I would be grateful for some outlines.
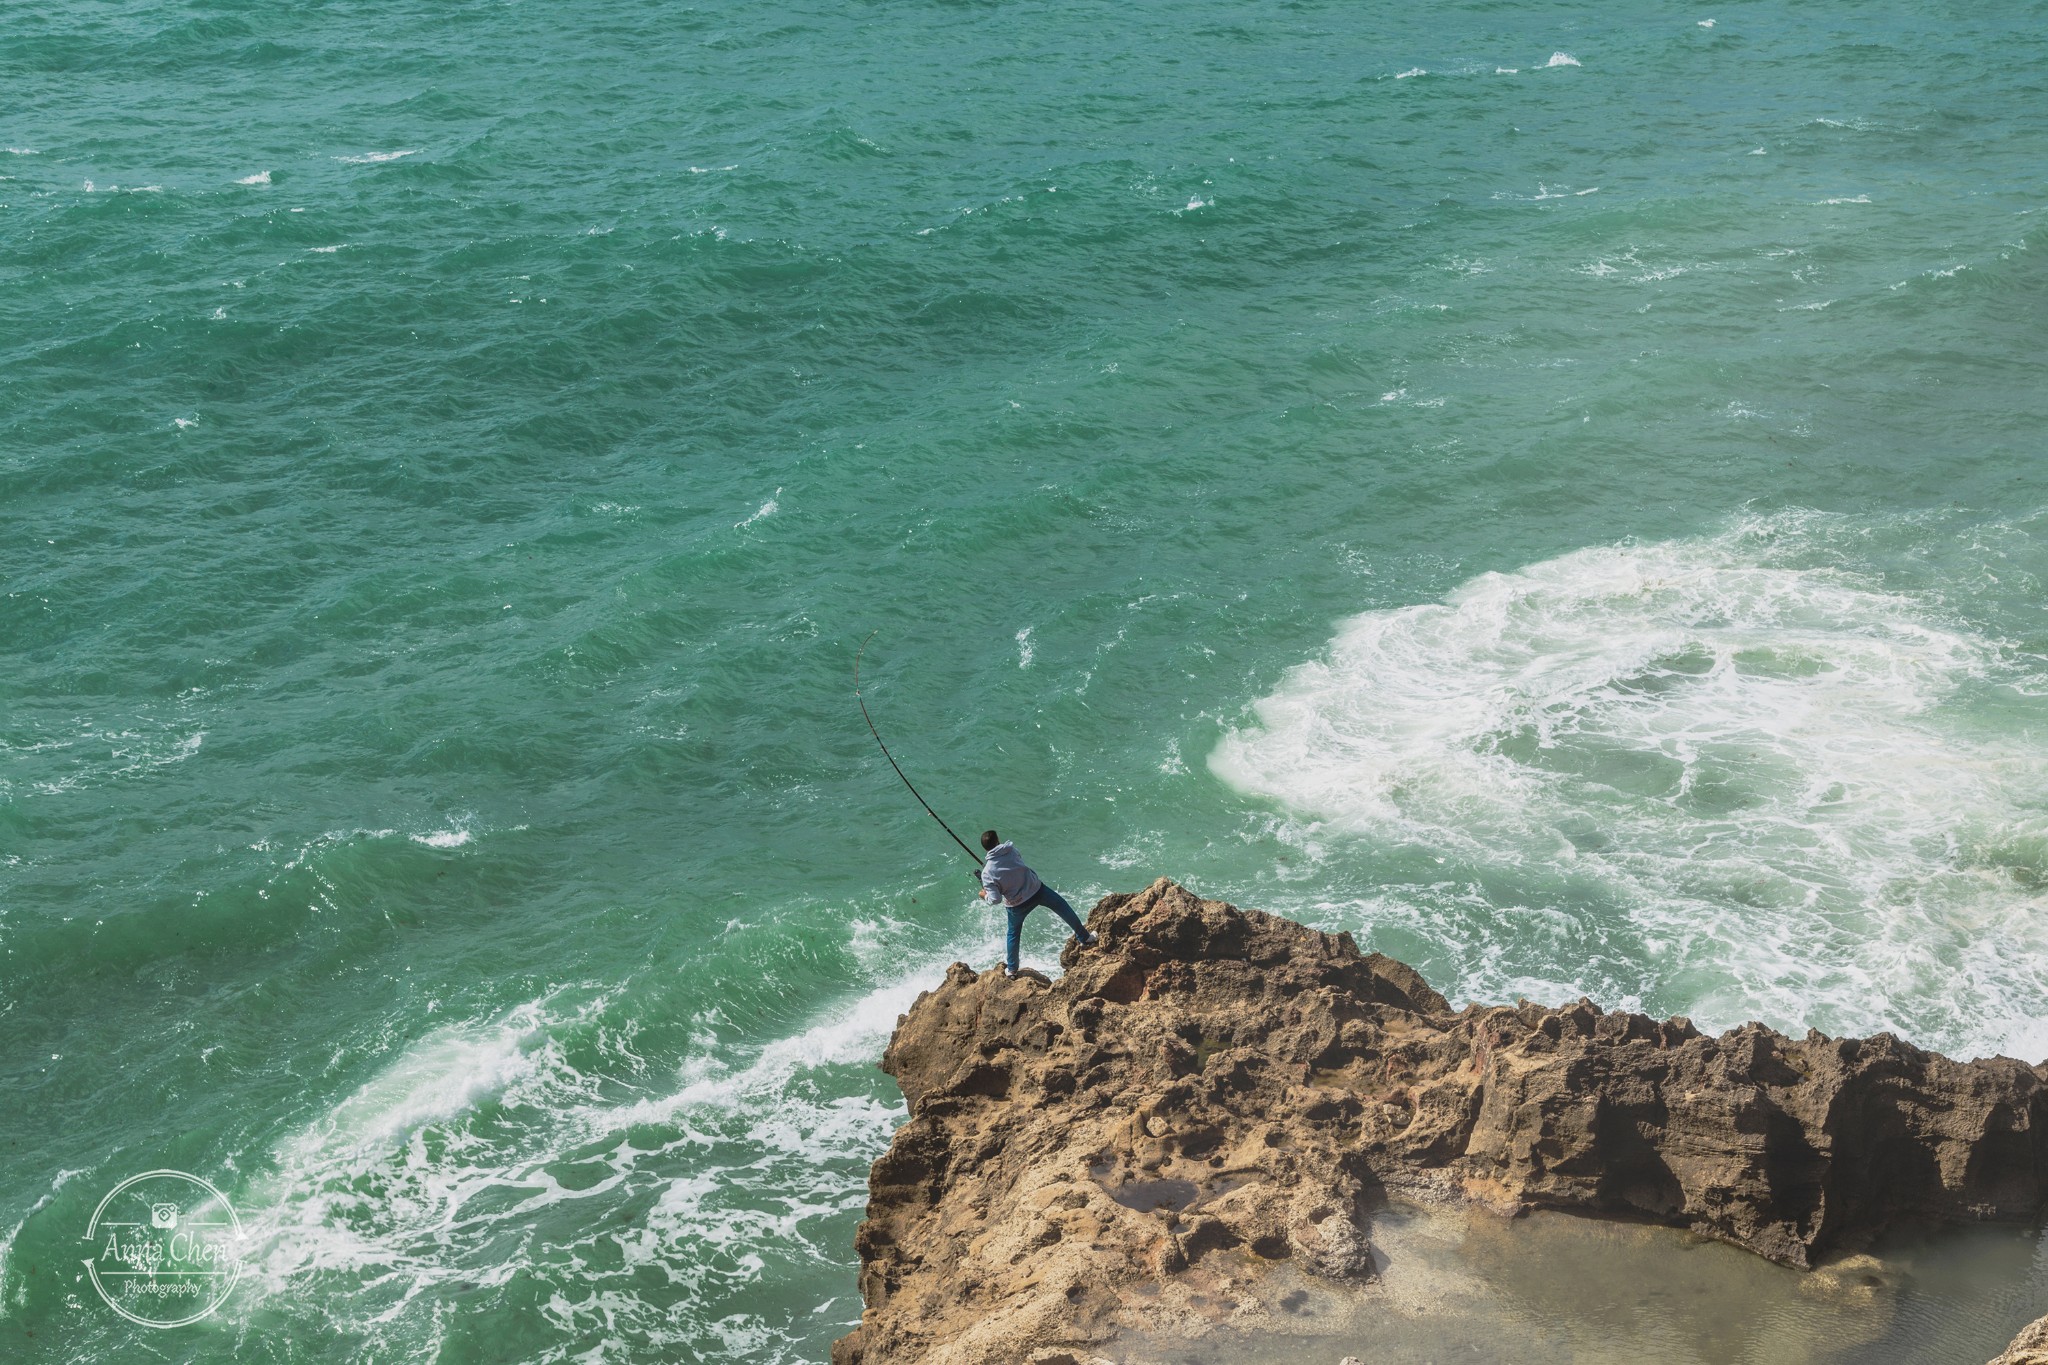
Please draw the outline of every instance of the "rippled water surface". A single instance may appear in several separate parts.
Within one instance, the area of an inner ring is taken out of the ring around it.
[[[956,958],[993,962],[999,927],[968,895],[967,861],[894,782],[852,705],[852,654],[868,633],[866,698],[899,760],[964,834],[995,824],[1077,904],[1169,873],[1208,894],[1305,918],[1412,961],[1454,999],[1576,996],[1726,1025],[1892,1032],[1952,1052],[2048,1056],[2048,485],[2041,168],[2048,163],[2048,8],[1897,4],[1691,6],[900,4],[107,4],[24,8],[0,50],[0,1145],[0,1356],[11,1361],[811,1361],[858,1316],[851,1235],[901,1099],[874,1065],[897,1015]],[[81,1277],[81,1235],[116,1182],[164,1166],[216,1182],[248,1230],[246,1272],[218,1314],[167,1333],[120,1320]],[[1026,955],[1048,965],[1057,938],[1034,919]]]

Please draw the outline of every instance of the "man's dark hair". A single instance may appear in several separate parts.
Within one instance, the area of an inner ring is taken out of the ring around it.
[[[995,849],[1001,841],[995,829],[984,830],[980,837],[981,846],[986,852]]]

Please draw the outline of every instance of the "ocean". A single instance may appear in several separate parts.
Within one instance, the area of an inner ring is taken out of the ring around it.
[[[2048,253],[2048,5],[1460,3],[1382,12],[1321,0],[1174,4],[178,3],[24,8],[0,45],[0,647],[0,1357],[20,1362],[818,1362],[859,1313],[852,1234],[902,1100],[875,1065],[898,1014],[955,959],[992,965],[1001,933],[957,849],[896,782],[854,705],[852,667],[895,758],[966,839],[994,825],[1076,906],[1170,875],[1205,895],[1298,917],[1414,963],[1455,1001],[1571,998],[1730,1025],[1897,1035],[1960,1055],[2048,1056]],[[215,1312],[168,1331],[120,1317],[84,1274],[95,1212],[124,1179],[164,1168],[211,1183],[239,1215],[243,1268]],[[1051,966],[1062,936],[1035,915],[1025,956]]]

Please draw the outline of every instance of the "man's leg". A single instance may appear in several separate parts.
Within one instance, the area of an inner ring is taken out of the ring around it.
[[[1029,904],[1046,906],[1054,911],[1073,931],[1077,939],[1085,946],[1093,941],[1093,937],[1065,899],[1048,885],[1042,883],[1038,892],[1034,894]]]
[[[1023,923],[1034,903],[1035,899],[1019,906],[1006,908],[1007,919],[1006,966],[1009,975],[1015,975],[1019,966],[1020,940]]]

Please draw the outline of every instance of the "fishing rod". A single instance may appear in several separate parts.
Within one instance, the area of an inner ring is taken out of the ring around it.
[[[860,690],[860,661],[866,645],[879,630],[870,632],[857,652],[854,670],[855,695],[867,725],[884,755],[906,787],[924,809],[980,868],[983,860],[969,848],[924,799],[893,758],[869,714]]]

